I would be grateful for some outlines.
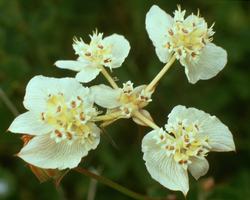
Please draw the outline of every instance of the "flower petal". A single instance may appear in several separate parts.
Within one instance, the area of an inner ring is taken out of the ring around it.
[[[99,85],[93,86],[91,88],[92,95],[93,93],[95,103],[100,106],[102,107],[111,109],[117,107],[121,105],[119,101],[119,98],[121,94],[121,90],[119,89],[114,89],[110,87],[103,84]]]
[[[197,180],[202,176],[204,176],[207,172],[209,168],[209,164],[207,160],[204,158],[202,159],[194,157],[190,159],[192,163],[188,166],[188,169],[194,178]]]
[[[197,82],[199,80],[206,80],[211,78],[217,75],[225,66],[227,62],[227,53],[223,48],[219,47],[212,43],[210,43],[205,46],[200,55],[199,60],[195,63],[186,62],[185,67],[185,72],[188,78],[189,82],[193,84]]]
[[[128,41],[124,36],[116,34],[112,34],[112,35],[107,37],[103,39],[104,44],[110,45],[111,47],[112,60],[111,63],[111,68],[117,68],[121,66],[125,59],[127,57],[130,50],[130,45]]]
[[[26,92],[23,103],[26,109],[35,111],[39,112],[43,112],[46,108],[47,103],[46,105],[47,99],[49,94],[55,94],[62,93],[64,94],[66,98],[71,98],[73,94],[74,95],[77,94],[76,96],[78,95],[79,89],[82,90],[87,90],[87,88],[84,88],[78,81],[73,78],[55,78],[40,76],[36,76],[30,80],[26,88]]]
[[[87,66],[89,67],[83,67],[85,68],[81,71],[77,73],[76,78],[79,82],[81,82],[86,83],[91,81],[96,78],[98,74],[99,74],[101,70],[97,68],[92,66]]]
[[[71,144],[64,141],[57,143],[50,138],[49,134],[45,135],[37,136],[30,140],[29,143],[22,148],[18,155],[20,157],[25,161],[35,166],[48,169],[53,169],[57,168],[61,170],[63,169],[76,167],[80,162],[82,157],[86,156],[89,150],[96,148],[99,143],[100,139],[100,132],[99,128],[95,127],[96,135],[95,140],[90,141],[92,142],[82,144],[77,140]]]
[[[52,129],[53,128],[43,122],[37,113],[33,113],[29,111],[25,113],[20,115],[13,121],[8,130],[14,133],[28,134],[31,135],[40,135],[49,133]]]
[[[80,71],[85,67],[89,65],[89,63],[87,62],[82,61],[68,60],[59,60],[55,62],[55,64],[58,68],[65,69],[69,69],[75,71]]]
[[[144,152],[143,158],[146,162],[146,166],[148,171],[152,177],[154,179],[164,186],[172,190],[179,190],[183,192],[185,196],[186,195],[189,189],[188,176],[187,171],[180,165],[174,160],[173,156],[168,156],[165,150],[161,149],[160,145],[156,143],[154,137],[158,130],[153,130],[145,136],[144,137],[142,141],[142,148],[143,154]]]
[[[230,131],[228,127],[220,121],[217,117],[213,116],[209,116],[209,118],[203,121],[203,123],[201,127],[202,129],[202,134],[207,134],[209,138],[209,144],[212,148],[211,151],[220,151],[218,152],[225,151],[235,151],[235,146],[232,133]]]
[[[177,120],[175,119],[183,120],[187,120],[187,123],[195,123],[198,125],[200,134],[202,134],[207,135],[209,140],[209,145],[213,148],[210,150],[215,151],[231,151],[235,150],[235,145],[233,139],[233,137],[230,131],[227,126],[222,123],[216,116],[212,116],[209,114],[195,108],[186,108],[185,106],[177,105],[179,106],[175,106],[171,112],[168,117],[168,123],[173,123]]]
[[[147,85],[140,85],[136,87],[133,89],[133,91],[135,94],[139,94],[143,89],[145,89]]]
[[[161,62],[165,63],[167,62],[169,58],[169,54],[168,49],[164,47],[166,45],[167,41],[166,34],[169,28],[172,26],[173,22],[173,18],[160,8],[158,6],[154,5],[153,5],[148,12],[146,16],[146,29],[148,33],[149,37],[152,41],[156,49],[156,53]]]

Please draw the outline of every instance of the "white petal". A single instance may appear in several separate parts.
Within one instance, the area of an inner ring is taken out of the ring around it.
[[[85,83],[89,82],[96,78],[98,74],[99,74],[101,70],[93,66],[88,66],[90,67],[86,67],[81,71],[77,73],[76,78],[79,81]]]
[[[172,26],[173,22],[173,18],[160,8],[158,6],[154,5],[153,5],[148,12],[146,16],[146,29],[148,33],[149,37],[152,41],[154,46],[155,46],[157,55],[159,58],[161,62],[165,63],[167,62],[169,58],[169,54],[168,49],[164,47],[167,43],[166,32],[167,34],[168,29]]]
[[[176,119],[180,119],[181,120],[186,118],[187,116],[187,111],[188,111],[186,107],[181,105],[176,105],[178,106],[175,106],[169,114],[168,117],[168,123],[172,123],[176,122]],[[190,119],[190,117],[193,117],[193,115],[189,115],[191,116],[188,116],[188,120],[189,118],[192,122],[193,120],[193,118]]]
[[[77,93],[79,89],[82,90],[82,86],[78,81],[73,78],[55,78],[40,76],[36,76],[30,80],[26,88],[26,92],[23,103],[26,109],[35,111],[39,112],[43,112],[46,108],[46,104],[47,100],[49,94],[55,94],[62,93],[64,94],[66,98],[71,98],[73,94],[74,95],[78,95]]]
[[[212,148],[211,151],[235,151],[235,146],[232,133],[230,131],[227,126],[220,121],[217,117],[213,116],[208,116],[210,117],[205,120],[204,120],[202,125],[201,126],[203,133],[204,134],[208,135],[209,139],[209,144]]]
[[[162,63],[167,63],[170,57],[169,57],[170,55],[168,49],[162,46],[157,46],[155,49],[157,55],[159,59]]]
[[[207,172],[209,168],[209,164],[207,160],[205,158],[203,159],[198,158],[195,157],[191,158],[191,160],[192,163],[188,166],[188,169],[194,178],[197,180],[202,176],[204,176]]]
[[[58,60],[60,61],[56,61],[55,64],[58,68],[65,69],[69,69],[75,71],[80,71],[85,67],[89,65],[89,63],[87,62],[82,61],[68,60]]]
[[[232,134],[231,133],[227,126],[222,123],[218,118],[195,108],[186,108],[185,106],[177,105],[179,106],[175,106],[169,115],[168,123],[173,123],[178,119],[183,120],[187,120],[187,123],[197,123],[201,135],[202,134],[207,135],[209,140],[209,145],[213,148],[210,150],[215,151],[231,151],[235,150],[235,147]]]
[[[130,45],[128,41],[124,36],[116,34],[111,35],[103,39],[104,44],[110,45],[111,47],[112,60],[111,64],[111,68],[117,68],[121,66],[125,59],[127,57],[130,50]]]
[[[146,162],[146,165],[147,169],[152,177],[154,179],[164,186],[172,190],[179,190],[183,192],[185,196],[186,195],[189,189],[188,176],[187,171],[182,167],[174,160],[172,156],[167,156],[166,152],[157,145],[153,135],[155,135],[157,130],[154,130],[149,133],[143,138],[142,143],[143,158]]]
[[[225,66],[227,62],[227,53],[223,48],[219,47],[212,43],[210,43],[205,46],[200,55],[199,60],[195,63],[186,63],[185,70],[186,75],[187,75],[189,82],[193,84],[197,82],[199,80],[206,80],[211,78],[217,75]]]
[[[43,122],[37,113],[33,113],[29,111],[25,113],[20,115],[13,121],[8,130],[14,133],[28,134],[31,135],[40,135],[49,133],[52,129],[53,128]]]
[[[144,89],[145,89],[147,85],[140,85],[136,87],[135,87],[133,91],[133,93],[138,94]]]
[[[110,87],[103,84],[99,85],[93,86],[91,88],[92,95],[93,93],[95,103],[100,106],[105,108],[109,108],[110,109],[115,108],[121,105],[120,101],[119,103],[119,98],[121,94],[121,89],[114,89]]]
[[[22,148],[18,155],[20,157],[25,161],[29,163],[38,167],[49,169],[53,169],[58,168],[58,169],[73,168],[77,166],[80,162],[82,157],[86,156],[89,150],[96,148],[99,143],[100,139],[99,134],[100,130],[96,127],[98,131],[96,133],[96,137],[92,143],[82,144],[78,141],[73,142],[71,145],[63,141],[59,143],[55,143],[55,141],[51,139],[49,135],[45,135],[37,136],[30,140],[29,143]]]

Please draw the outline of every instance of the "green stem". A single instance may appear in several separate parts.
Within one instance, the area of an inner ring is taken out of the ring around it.
[[[74,169],[74,170],[84,175],[92,178],[95,179],[103,184],[104,184],[126,195],[134,199],[139,200],[160,200],[163,198],[153,198],[142,195],[130,190],[125,187],[118,184],[119,183],[114,182],[106,177],[100,176],[89,171],[83,168],[79,167],[78,167]]]
[[[6,94],[2,89],[1,87],[0,90],[0,99],[2,99],[2,100],[6,105],[8,108],[12,113],[15,117],[19,115],[19,113],[17,109],[11,101]]]

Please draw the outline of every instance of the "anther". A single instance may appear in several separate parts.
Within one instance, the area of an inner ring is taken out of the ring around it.
[[[80,101],[82,101],[82,98],[79,96],[77,96],[77,99]]]
[[[106,60],[105,58],[104,63],[108,63],[112,61],[111,60],[110,58],[107,59]]]
[[[55,130],[55,132],[56,136],[61,138],[62,137],[62,133],[58,130]]]
[[[92,55],[90,54],[92,53],[89,52],[85,53],[85,56],[89,56],[88,57]]]
[[[170,146],[169,149],[170,150],[174,150],[176,148],[174,146]]]
[[[85,117],[83,112],[80,113],[80,118],[82,121],[85,120]]]
[[[61,112],[61,106],[58,106],[57,108],[57,112]]]
[[[174,34],[173,30],[171,29],[169,29],[168,32],[172,37]]]
[[[67,138],[70,140],[72,140],[72,134],[69,132],[67,132]]]
[[[98,45],[98,48],[103,49],[104,48],[103,45]]]
[[[72,108],[75,108],[76,107],[76,103],[77,102],[73,101],[71,103]]]
[[[187,29],[182,28],[182,32],[186,34],[189,32],[186,30]]]
[[[180,57],[182,54],[182,53],[181,49],[178,49],[177,51]]]
[[[44,121],[45,119],[44,112],[42,112],[41,115],[42,120]]]

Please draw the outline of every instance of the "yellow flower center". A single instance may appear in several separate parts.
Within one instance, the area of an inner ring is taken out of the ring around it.
[[[133,87],[133,83],[129,81],[125,83],[124,82],[122,92],[119,98],[119,102],[120,101],[122,106],[121,107],[120,109],[123,111],[123,114],[128,116],[129,118],[131,114],[134,111],[144,107],[151,101],[151,93],[147,92],[142,88],[141,90],[136,91]]]
[[[195,61],[198,57],[202,50],[206,44],[212,41],[212,37],[211,37],[214,33],[212,29],[213,25],[209,28],[208,28],[207,24],[204,19],[198,16],[192,15],[184,19],[185,12],[181,11],[179,7],[179,10],[175,12],[174,24],[167,32],[167,38],[166,48],[168,48],[170,53],[174,53],[177,59],[183,59],[187,58],[189,62],[190,61]]]
[[[47,104],[46,111],[41,113],[41,117],[44,122],[52,126],[54,130],[51,134],[51,138],[58,142],[65,140],[70,143],[77,139],[81,139],[83,143],[85,139],[91,140],[91,132],[92,132],[90,124],[88,121],[95,112],[95,109],[92,107],[90,108],[84,105],[84,102],[82,98],[78,96],[70,101],[67,101],[62,93],[57,94],[49,95],[47,100]]]
[[[80,40],[74,39],[74,46],[77,54],[81,57],[88,61],[97,65],[97,66],[102,65],[109,67],[112,61],[112,55],[111,46],[104,43],[103,40],[103,34],[101,33],[94,32],[92,36],[90,36],[91,38],[91,40],[89,44],[85,44],[80,38]]]
[[[195,123],[189,124],[185,124],[181,122],[176,123],[178,124],[171,124],[166,126],[166,128],[167,132],[163,131],[162,132],[159,136],[158,141],[160,142],[161,146],[162,149],[166,150],[168,156],[172,155],[175,161],[181,165],[185,168],[191,163],[191,158],[194,157],[205,157],[208,152],[210,148],[209,144],[208,143],[208,137],[204,135],[199,134],[199,128],[197,124]]]

